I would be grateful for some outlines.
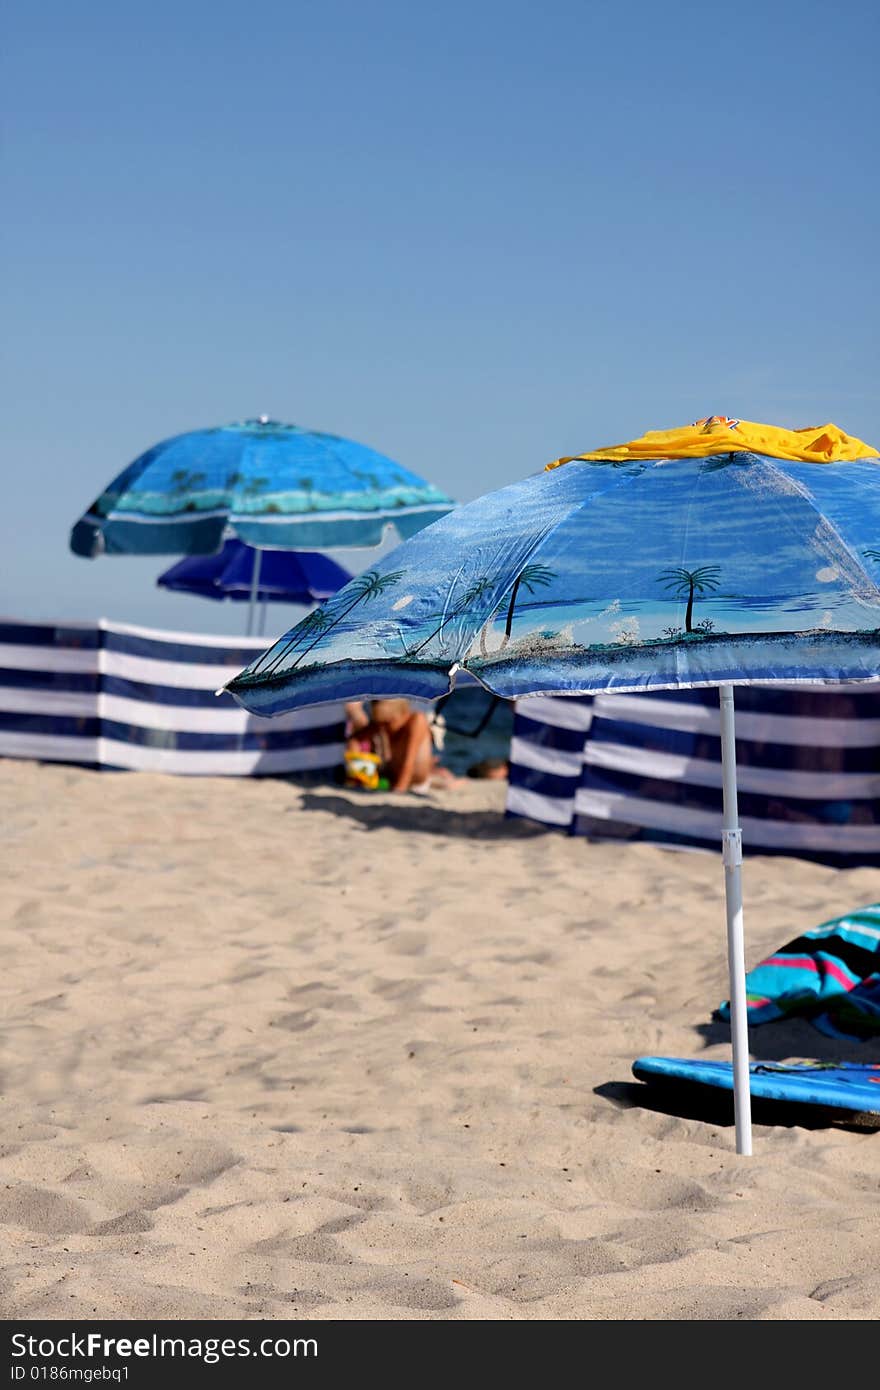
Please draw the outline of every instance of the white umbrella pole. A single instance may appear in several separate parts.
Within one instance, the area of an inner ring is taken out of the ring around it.
[[[252,635],[253,629],[257,597],[259,590],[259,580],[261,564],[261,550],[255,550],[247,620],[246,635]]]
[[[722,838],[725,881],[734,1091],[736,1150],[740,1155],[752,1155],[748,1028],[746,994],[741,870],[742,862],[742,843],[738,817],[733,687],[728,684],[719,687],[720,698],[723,803],[723,823]]]

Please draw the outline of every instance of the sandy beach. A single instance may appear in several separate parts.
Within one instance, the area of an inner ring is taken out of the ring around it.
[[[472,783],[425,797],[366,794],[273,781],[166,778],[2,762],[4,1078],[0,1199],[4,1317],[460,1319],[849,1319],[880,1315],[880,1134],[757,1125],[753,1160],[736,1159],[731,1129],[634,1105],[630,1064],[640,1053],[727,1057],[727,1030],[710,1017],[726,993],[722,872],[715,856],[589,843],[502,818],[504,784]],[[838,871],[788,859],[753,858],[745,870],[747,962],[824,918],[880,897],[876,870]],[[833,1043],[802,1022],[766,1026],[751,1039],[758,1056],[878,1058],[875,1047]]]

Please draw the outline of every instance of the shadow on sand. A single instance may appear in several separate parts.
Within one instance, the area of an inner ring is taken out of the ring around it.
[[[658,1085],[632,1080],[606,1082],[593,1089],[594,1093],[622,1108],[638,1108],[726,1127],[734,1124],[733,1093],[684,1081]],[[763,1061],[815,1060],[838,1063],[849,1061],[867,1064],[880,1062],[880,1039],[864,1043],[826,1037],[811,1026],[805,1017],[761,1025],[749,1031],[752,1056]],[[861,1131],[880,1129],[880,1120],[876,1116],[860,1118],[857,1113],[836,1108],[777,1101],[752,1097],[752,1119],[756,1125],[799,1127],[809,1129],[842,1128]],[[694,1030],[703,1041],[703,1049],[719,1044],[730,1045],[730,1027],[723,1020],[713,1018],[710,1022],[698,1024]]]
[[[749,1029],[750,1050],[754,1059],[773,1062],[806,1059],[837,1063],[852,1062],[868,1064],[880,1062],[880,1037],[862,1042],[826,1036],[813,1027],[805,1016],[799,1016],[760,1025]],[[730,1046],[730,1024],[713,1017],[711,1021],[695,1025],[694,1032],[703,1039],[703,1049],[719,1044]]]
[[[477,839],[485,841],[516,841],[556,833],[553,828],[515,818],[505,818],[502,810],[491,808],[477,810],[458,808],[451,799],[441,804],[409,796],[404,800],[368,799],[360,800],[339,794],[307,792],[303,792],[299,805],[302,809],[328,813],[356,823],[368,830],[391,828],[456,838]]]
[[[734,1126],[733,1093],[708,1086],[682,1084],[658,1087],[633,1080],[629,1082],[616,1081],[604,1083],[594,1088],[594,1093],[621,1108],[639,1108],[657,1113],[725,1128]],[[755,1126],[782,1126],[818,1130],[833,1127],[860,1133],[880,1129],[880,1119],[876,1116],[861,1118],[856,1113],[837,1108],[778,1101],[752,1097],[752,1119]]]

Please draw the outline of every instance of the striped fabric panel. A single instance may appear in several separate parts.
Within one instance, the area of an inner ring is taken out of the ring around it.
[[[750,1023],[760,1024],[795,1014],[808,1016],[822,1032],[835,1037],[864,1038],[880,1034],[880,902],[810,929],[765,959],[747,975],[747,998]],[[718,1011],[720,1018],[729,1019],[729,1004],[724,1003]]]
[[[516,700],[514,710],[514,726],[510,752],[507,813],[567,829],[571,828],[575,810],[575,799],[582,772],[584,752],[593,717],[594,697],[529,697]]]
[[[262,639],[231,639],[150,630],[121,624],[27,624],[6,621],[0,625],[0,756],[79,763],[88,766],[194,775],[268,775],[323,772],[341,765],[344,748],[344,710],[338,703],[265,719],[249,715],[227,695],[216,696],[214,692],[266,645]]]
[[[647,839],[668,844],[716,849],[719,843],[721,808],[720,720],[717,690],[690,690],[639,695],[600,695],[591,700],[550,699],[517,701],[515,713],[508,812],[599,838]],[[736,706],[739,806],[746,851],[793,854],[839,865],[880,863],[880,693],[874,687],[737,687]],[[571,737],[572,705],[578,705],[584,739],[580,749],[563,739]]]
[[[735,692],[737,741],[777,745],[876,748],[880,743],[880,696],[875,687],[778,687],[738,686]],[[612,719],[694,734],[702,732],[719,736],[720,720],[717,689],[596,697]],[[610,708],[605,705],[609,699],[615,702]]]

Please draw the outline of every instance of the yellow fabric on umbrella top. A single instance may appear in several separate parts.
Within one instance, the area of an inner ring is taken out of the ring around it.
[[[827,463],[880,457],[878,451],[832,424],[795,430],[723,416],[710,416],[688,425],[665,431],[650,431],[634,441],[556,460],[545,467],[552,469],[571,461],[617,461],[670,458],[698,458],[729,452],[745,451],[792,461]]]

